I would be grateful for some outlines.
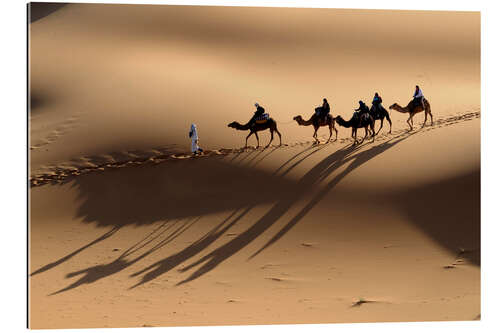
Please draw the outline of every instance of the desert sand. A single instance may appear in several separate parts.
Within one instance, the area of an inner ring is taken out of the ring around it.
[[[30,162],[29,218],[29,324],[31,328],[68,328],[414,321],[475,320],[480,319],[480,14],[476,12],[445,12],[309,9],[71,4],[47,10],[36,6],[29,28],[30,68],[29,158]],[[422,127],[423,113],[415,115],[415,129],[408,132],[407,115],[391,110],[392,132],[386,122],[376,138],[353,146],[350,129],[337,126],[338,140],[327,144],[328,129],[319,129],[320,145],[313,144],[313,128],[300,126],[291,119],[298,114],[307,119],[326,96],[334,114],[349,119],[360,98],[369,104],[375,91],[381,93],[386,109],[395,102],[406,106],[417,83],[431,103],[435,122]],[[261,148],[252,136],[247,149],[243,149],[246,133],[226,127],[233,120],[244,124],[252,115],[255,101],[263,105],[277,123],[284,140],[279,147],[277,137],[268,148],[269,132],[260,132]],[[197,123],[204,156],[190,156],[189,124]]]

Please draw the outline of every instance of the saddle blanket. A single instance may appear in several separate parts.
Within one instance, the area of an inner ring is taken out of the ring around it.
[[[353,119],[366,120],[368,120],[369,116],[370,116],[369,113],[364,112],[360,114],[358,112],[354,112],[353,115]]]
[[[268,121],[270,117],[268,113],[265,113],[255,118],[255,122],[258,123],[264,123]]]

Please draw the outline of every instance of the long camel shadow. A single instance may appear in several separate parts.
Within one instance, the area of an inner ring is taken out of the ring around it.
[[[199,239],[184,249],[143,269],[131,275],[133,277],[144,274],[140,282],[131,287],[131,289],[148,282],[178,266],[201,252],[216,241],[249,212],[256,205],[251,203],[249,205],[235,209],[228,217]],[[158,234],[147,241],[143,241],[134,245],[118,258],[110,263],[98,265],[67,274],[67,278],[83,275],[80,279],[68,286],[50,295],[54,295],[76,288],[84,284],[89,284],[111,275],[115,274],[131,266],[147,256],[158,250],[171,241],[186,229],[178,229],[171,235],[141,255],[131,260],[127,259],[131,254],[138,251],[151,243],[161,235]],[[94,242],[74,252],[71,256],[97,242]],[[278,149],[274,148],[261,158],[261,160]],[[119,224],[112,229],[113,233],[123,225]],[[45,266],[44,271],[56,265],[50,264]],[[70,255],[56,262],[61,263],[65,260],[69,259]],[[100,238],[112,236],[111,231]],[[158,228],[149,235],[144,239],[148,239]],[[291,169],[300,163],[296,163],[290,167]],[[163,227],[168,222],[164,222],[159,228]],[[309,151],[309,147],[304,151]],[[43,272],[40,269],[38,273]]]
[[[266,152],[266,149],[262,148],[258,148],[254,151],[257,151],[257,154],[256,154],[251,158],[247,161],[245,163],[247,166],[251,165],[253,161]],[[271,150],[272,152],[272,149]]]
[[[194,225],[200,218],[192,220],[187,220],[169,234],[146,251],[133,259],[127,261],[127,258],[153,242],[159,238],[178,223],[171,223],[165,222],[155,229],[143,239],[130,247],[116,259],[109,263],[92,266],[78,271],[67,273],[66,278],[71,278],[80,275],[84,276],[68,286],[48,295],[50,296],[55,295],[78,287],[84,284],[88,284],[93,283],[101,279],[117,273],[129,267],[149,255],[160,249],[174,240]]]
[[[42,273],[55,267],[69,260],[81,252],[90,247],[110,237],[120,229],[120,227],[116,226],[98,238],[82,247],[76,250],[62,258],[59,259],[51,263],[47,264],[30,274],[32,276]]]
[[[415,133],[415,132],[400,137],[395,140],[392,139],[381,144],[360,152],[351,156],[347,156],[343,159],[337,160],[330,163],[332,155],[328,157],[319,164],[330,164],[325,168],[317,166],[310,171],[316,175],[318,182],[323,180],[340,167],[350,162],[346,169],[337,175],[320,190],[285,226],[262,247],[251,256],[250,259],[254,257],[276,242],[281,238],[289,231],[310,211],[345,177],[357,168],[370,160],[376,156],[381,154]]]
[[[232,221],[227,223],[240,209],[235,210],[228,218],[205,235],[181,251],[157,262],[131,275],[131,277],[136,277],[143,274],[141,281],[130,288],[134,288],[148,282],[173,269],[201,252],[211,244],[215,242],[222,235],[237,222],[245,216],[256,205],[249,205]],[[256,223],[249,229],[229,244],[238,244],[241,248],[252,241],[272,225],[264,222]],[[273,216],[275,220],[279,219],[286,211],[294,201],[289,201],[288,204],[283,204],[271,211],[266,215]],[[326,146],[322,146],[288,168],[291,170],[308,157]],[[313,148],[309,147],[296,155],[292,159]],[[188,270],[192,265],[178,270],[182,272]],[[289,163],[290,159],[277,169],[281,170],[283,166]],[[291,191],[290,193],[300,193],[300,191]],[[272,153],[276,149],[273,149],[268,155]],[[300,184],[298,188],[302,191]]]
[[[279,146],[275,147],[274,147],[268,152],[263,156],[257,160],[255,159],[259,156],[256,156],[249,161],[247,163],[248,166],[254,167],[256,166],[265,159],[280,148]],[[256,160],[256,162],[251,165],[254,160]],[[263,152],[265,151],[264,149]]]
[[[283,168],[301,155],[311,150],[313,150],[313,152],[309,154],[308,154],[298,162],[294,163],[292,167],[288,169],[290,169],[294,167],[303,161],[308,157],[314,153],[326,147],[328,145],[323,145],[318,147],[318,145],[314,144],[292,156],[273,172],[274,175],[278,174]]]
[[[318,146],[316,145],[311,148],[316,148],[304,156],[299,159],[294,163],[292,164],[280,174],[280,177],[283,177],[304,161],[314,154],[319,152],[327,147],[327,145]],[[286,164],[290,163],[292,161],[303,153],[302,151],[301,153],[297,154],[286,162],[276,170],[274,174],[278,174],[280,170],[282,170]],[[350,145],[347,147],[354,148],[352,151],[354,151],[360,148],[362,146],[358,146],[354,147]],[[309,151],[307,148],[306,152]]]
[[[233,217],[242,209],[237,209],[228,217],[199,239],[184,249],[143,269],[132,274],[131,277],[135,277],[144,274],[139,282],[132,286],[131,289],[146,283],[161,275],[166,273],[184,262],[198,254],[223,235],[252,209],[252,207],[246,207],[233,220]]]
[[[253,155],[259,156],[258,155],[264,150],[260,150],[255,148],[246,148],[241,154],[243,155],[241,159],[237,160],[235,160],[233,159],[236,164],[238,164],[243,165],[245,160],[249,158]],[[249,150],[251,151],[248,151]],[[244,154],[245,153],[247,154]],[[239,154],[238,155],[239,157]]]
[[[277,241],[282,237],[306,215],[311,209],[347,175],[354,170],[371,159],[389,149],[409,137],[413,133],[400,136],[364,151],[354,154],[362,148],[359,146],[349,146],[339,150],[328,156],[315,166],[299,180],[299,185],[302,191],[298,193],[291,193],[277,203],[260,219],[248,229],[237,237],[196,261],[180,270],[182,273],[199,265],[203,265],[194,272],[188,277],[177,284],[180,285],[198,278],[212,270],[224,261],[239,251],[271,227],[296,203],[303,198],[310,188],[316,183],[327,176],[346,163],[351,162],[345,170],[338,175],[316,194],[301,211],[297,214],[269,241],[260,249],[252,255],[249,259],[254,257]]]
[[[78,187],[80,195],[84,199],[78,210],[77,217],[83,217],[83,222],[97,222],[97,226],[112,226],[112,229],[93,241],[79,248],[66,256],[47,264],[33,272],[31,276],[38,275],[66,262],[90,247],[112,236],[125,225],[142,225],[168,220],[163,225],[171,220],[186,218],[190,215],[199,216],[228,209],[237,210],[246,207],[252,207],[259,203],[272,202],[277,196],[273,188],[294,192],[299,190],[294,183],[274,175],[247,167],[235,166],[212,160],[200,161],[201,166],[208,166],[186,178],[185,172],[180,174],[177,170],[186,168],[182,162],[176,165],[170,164],[159,167],[148,167],[148,172],[134,168],[123,170],[117,170],[111,173],[91,175],[77,180],[72,186]],[[112,263],[89,268],[79,272],[87,274],[77,285],[94,281],[117,272],[138,261],[118,260]],[[194,184],[208,194],[204,199],[204,204],[198,207],[192,206],[186,210],[186,203],[199,198],[198,192],[184,190],[180,192],[171,186],[171,182],[162,182],[166,175],[173,175],[176,183],[181,184],[189,190]],[[195,255],[217,239],[212,231],[211,236],[197,242],[185,252],[170,260],[182,262],[181,258],[190,259],[189,254]],[[272,189],[264,194],[255,195],[264,185]],[[235,186],[246,189],[237,196],[232,195]],[[212,170],[217,170],[226,181],[220,182]],[[274,148],[261,157],[261,160],[278,149]],[[142,248],[149,244],[141,244]]]

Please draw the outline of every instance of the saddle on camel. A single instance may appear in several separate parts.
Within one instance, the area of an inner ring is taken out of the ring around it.
[[[256,111],[255,111],[253,116],[250,120],[249,123],[252,124],[265,124],[270,118],[269,114],[267,113],[265,113],[265,109],[258,103],[255,103]]]

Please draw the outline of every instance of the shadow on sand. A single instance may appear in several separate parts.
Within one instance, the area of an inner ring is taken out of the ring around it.
[[[29,17],[30,23],[32,23],[45,17],[49,15],[63,7],[67,5],[66,3],[58,3],[42,2],[36,3],[38,2],[32,2],[28,4]]]
[[[178,284],[182,284],[202,276],[236,253],[255,239],[277,222],[295,204],[309,193],[312,187],[342,166],[349,163],[347,168],[326,185],[322,187],[304,207],[274,236],[260,249],[252,255],[250,259],[257,255],[277,241],[289,231],[312,209],[348,174],[374,157],[384,152],[413,134],[406,134],[363,151],[361,146],[348,146],[336,151],[325,158],[304,175],[298,182],[301,192],[291,193],[281,198],[265,215],[237,237],[216,249],[195,262],[181,269],[182,273],[197,266],[202,265],[187,278]],[[298,161],[302,161],[322,147],[319,147]],[[290,166],[284,173],[295,167],[299,162]],[[147,282],[143,277],[142,283]]]
[[[194,160],[187,163],[168,163],[161,165],[114,170],[112,174],[91,174],[76,178],[74,186],[78,186],[83,201],[77,214],[87,222],[93,222],[100,226],[112,226],[113,233],[123,225],[142,225],[164,220],[165,228],[173,220],[181,220],[223,211],[231,211],[230,215],[189,246],[131,274],[131,277],[140,277],[140,281],[130,288],[147,283],[172,270],[198,255],[222,236],[257,205],[270,202],[273,206],[246,230],[189,265],[182,267],[179,272],[195,271],[177,285],[186,283],[204,275],[241,250],[269,229],[299,202],[306,200],[302,208],[263,246],[250,256],[249,260],[268,248],[284,236],[352,171],[418,132],[405,132],[377,145],[367,144],[356,146],[345,146],[325,157],[298,180],[294,182],[283,177],[307,158],[329,146],[308,147],[285,162],[272,173],[225,163],[216,158]],[[418,226],[450,251],[456,251],[458,247],[479,248],[479,172],[459,178],[407,190],[402,193],[382,193],[382,200],[389,200]],[[109,264],[94,266],[68,274],[68,278],[84,274],[79,280],[55,293],[60,293],[87,283],[91,283],[129,267],[162,247],[190,228],[195,222],[185,222],[162,240],[162,234],[155,235],[161,241],[145,252],[132,259],[128,258],[139,249],[137,244]],[[36,271],[33,275],[48,270],[86,248],[86,246],[63,258]],[[464,188],[469,189],[462,196],[447,198]],[[325,184],[325,180],[341,167],[344,169]],[[473,263],[480,264],[475,254],[471,256]],[[153,241],[146,238],[140,248]],[[111,236],[105,233],[101,238]]]
[[[280,200],[282,192],[300,192],[300,185],[291,180],[267,172],[242,165],[234,165],[223,162],[221,156],[183,161],[176,161],[155,165],[145,165],[112,170],[108,172],[88,174],[77,177],[72,185],[78,189],[80,204],[76,215],[87,223],[95,223],[99,226],[108,226],[119,227],[127,225],[145,225],[160,221],[206,215]]]
[[[170,223],[165,222],[148,235],[145,238],[128,249],[115,260],[107,264],[96,265],[74,272],[67,274],[65,278],[71,278],[76,276],[83,275],[81,278],[70,285],[49,295],[58,294],[72,289],[84,284],[89,284],[119,272],[130,266],[166,245],[175,239],[195,224],[200,219],[188,219],[181,223]],[[174,226],[178,227],[145,252],[131,260],[127,260],[131,255],[148,245],[163,235]]]
[[[415,225],[442,246],[459,257],[468,259],[473,264],[480,265],[480,170],[474,170],[468,173],[448,178],[435,183],[422,185],[391,194],[386,200],[391,200],[409,219]]]

